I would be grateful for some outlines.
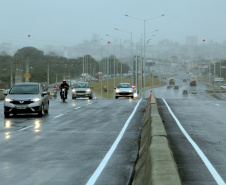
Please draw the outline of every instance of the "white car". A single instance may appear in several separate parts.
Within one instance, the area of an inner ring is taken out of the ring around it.
[[[133,89],[131,84],[129,83],[119,83],[117,87],[115,89],[115,98],[118,99],[120,97],[129,97],[134,98],[134,96],[135,90]]]
[[[221,89],[226,89],[226,84],[225,84],[221,86]]]

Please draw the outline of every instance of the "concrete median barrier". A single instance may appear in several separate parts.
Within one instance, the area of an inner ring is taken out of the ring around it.
[[[153,91],[151,100],[152,101],[148,100],[145,116],[144,122],[142,128],[141,138],[140,143],[140,147],[138,159],[135,168],[135,172],[133,180],[132,185],[181,185],[181,182],[176,164],[172,153],[169,147],[167,136],[164,125],[158,111],[158,109],[154,95]]]

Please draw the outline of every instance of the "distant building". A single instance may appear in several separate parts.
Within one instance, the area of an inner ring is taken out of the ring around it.
[[[187,36],[186,39],[186,45],[197,45],[198,43],[198,38],[195,36]]]

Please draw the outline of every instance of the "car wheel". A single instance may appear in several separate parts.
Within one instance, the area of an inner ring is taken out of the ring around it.
[[[4,114],[5,118],[9,118],[9,113],[4,111]]]
[[[115,99],[118,99],[117,95],[116,97],[115,95]]]
[[[131,96],[131,100],[132,99],[135,97]]]
[[[42,104],[39,111],[38,112],[38,116],[42,117],[44,114],[44,108],[43,104]]]
[[[92,96],[90,96],[89,99],[92,99]]]
[[[46,109],[44,112],[47,114],[49,113],[49,102]]]

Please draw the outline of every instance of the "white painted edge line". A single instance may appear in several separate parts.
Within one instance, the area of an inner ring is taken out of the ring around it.
[[[63,116],[65,114],[60,114],[60,115],[53,117],[56,118]]]
[[[221,106],[219,104],[215,104],[217,106]]]
[[[118,144],[123,136],[124,133],[128,126],[130,122],[130,121],[134,115],[142,99],[140,99],[133,111],[129,118],[127,120],[123,127],[118,136],[114,142],[110,149],[107,153],[104,158],[101,162],[98,167],[93,174],[89,180],[86,184],[87,185],[94,185],[99,176],[105,167],[111,156],[115,150]]]
[[[32,127],[34,127],[34,125],[30,125],[32,126],[25,127],[21,129],[17,130],[18,131],[22,131]]]
[[[80,107],[76,107],[75,110],[78,109],[82,108]]]
[[[177,118],[174,114],[171,109],[168,105],[164,98],[161,100],[163,100],[169,111],[179,127],[187,139],[191,144],[194,148],[204,163],[218,184],[219,185],[225,185],[225,183],[221,177],[215,169],[208,159],[198,146],[192,139],[189,135],[185,130]]]

